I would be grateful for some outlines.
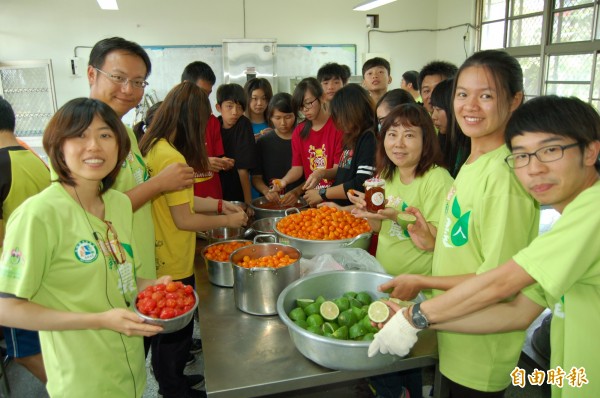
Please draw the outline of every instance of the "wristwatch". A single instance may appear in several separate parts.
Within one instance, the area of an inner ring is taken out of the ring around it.
[[[425,315],[421,312],[420,307],[420,303],[417,303],[413,305],[412,310],[412,322],[415,327],[419,329],[424,329],[428,328],[430,324],[428,320]]]
[[[326,192],[327,188],[320,188],[318,192],[323,201],[327,201],[328,200],[326,196]]]

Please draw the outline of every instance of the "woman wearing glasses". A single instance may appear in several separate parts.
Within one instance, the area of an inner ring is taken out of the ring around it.
[[[317,170],[334,169],[333,174],[334,176],[342,151],[342,132],[337,129],[332,120],[329,113],[323,105],[323,89],[317,79],[310,77],[302,80],[296,87],[292,96],[292,110],[297,115],[301,112],[305,120],[295,128],[292,137],[292,167],[283,178],[274,181],[274,191],[280,191],[288,185],[300,179],[303,175],[306,180]],[[316,182],[309,185],[305,184],[303,188],[313,187],[317,189],[324,189],[332,185],[332,180],[318,178]]]
[[[48,379],[47,388],[50,396],[71,397],[118,396],[141,397],[144,391],[146,378],[143,336],[152,336],[162,328],[146,324],[130,310],[138,292],[151,284],[169,281],[169,276],[156,280],[137,279],[136,272],[140,265],[132,232],[132,207],[127,196],[111,188],[129,150],[129,141],[124,126],[111,108],[99,100],[80,98],[66,103],[51,119],[43,135],[43,145],[57,178],[50,187],[25,202],[14,212],[7,225],[3,256],[0,260],[0,310],[1,324],[39,331]],[[90,373],[90,360],[94,369]]]

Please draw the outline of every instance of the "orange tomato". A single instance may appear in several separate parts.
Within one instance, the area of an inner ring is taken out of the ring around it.
[[[357,218],[349,212],[336,209],[336,208],[324,206],[316,209],[313,208],[305,211],[288,216],[279,221],[277,225],[278,230],[287,235],[298,238],[312,240],[331,240],[348,239],[370,230],[367,220]]]
[[[210,260],[223,262],[228,261],[231,253],[239,248],[252,244],[249,241],[247,242],[227,242],[208,247],[204,252],[204,257]]]

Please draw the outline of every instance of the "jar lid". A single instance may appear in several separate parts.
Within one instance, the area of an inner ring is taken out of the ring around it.
[[[380,178],[375,177],[373,178],[368,179],[364,182],[364,186],[367,187],[381,187],[385,185],[385,180]]]

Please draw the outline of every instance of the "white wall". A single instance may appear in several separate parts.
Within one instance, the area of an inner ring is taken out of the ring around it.
[[[88,96],[87,82],[84,77],[73,77],[70,70],[70,61],[76,46],[90,46],[104,37],[121,36],[145,46],[156,45],[185,45],[220,44],[223,38],[244,38],[243,0],[118,0],[120,11],[101,11],[95,0],[0,0],[0,62],[15,60],[52,59],[58,106],[76,96]],[[367,48],[366,12],[354,12],[351,8],[361,0],[246,0],[246,38],[276,38],[279,44],[357,44],[359,56],[359,69]],[[431,59],[446,59],[459,65],[465,59],[462,37],[466,28],[436,33],[422,32],[387,34],[372,32],[370,51],[391,54],[393,89],[399,86],[402,72],[409,69],[418,69]],[[467,22],[474,23],[475,0],[399,0],[369,12],[380,14],[380,30],[434,29]],[[84,49],[79,52],[86,57],[89,51]],[[315,74],[320,66],[315,64]],[[182,71],[174,71],[178,76]]]

